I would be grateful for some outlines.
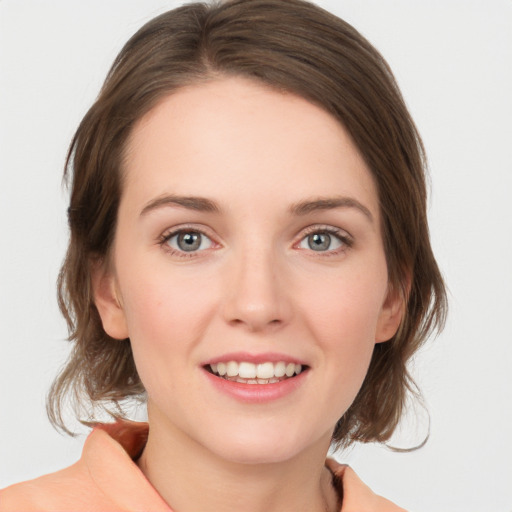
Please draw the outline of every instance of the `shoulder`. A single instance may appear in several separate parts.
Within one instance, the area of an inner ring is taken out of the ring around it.
[[[0,512],[12,512],[21,511],[25,512],[51,510],[56,512],[70,510],[82,511],[91,510],[91,501],[97,493],[94,483],[88,474],[87,469],[81,460],[75,464],[63,470],[28,481],[16,484],[0,491]]]
[[[123,422],[99,426],[93,430],[86,440],[80,460],[66,469],[29,481],[16,484],[0,491],[0,512],[33,512],[37,511],[70,512],[115,511],[119,512],[135,510],[156,510],[168,512],[170,510],[142,474],[133,461],[137,456],[147,437],[148,425]]]
[[[327,459],[326,464],[333,474],[334,485],[338,488],[338,491],[342,497],[343,501],[342,507],[340,512],[407,512],[405,509],[401,508],[390,501],[374,493],[358,476],[353,469],[346,465],[340,464],[332,459]]]

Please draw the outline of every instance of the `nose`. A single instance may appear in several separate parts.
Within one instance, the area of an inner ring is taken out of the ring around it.
[[[287,290],[285,273],[270,250],[266,251],[260,251],[245,253],[242,257],[236,258],[236,263],[232,264],[228,272],[230,277],[227,281],[227,287],[225,291],[224,314],[225,319],[229,324],[244,327],[249,331],[254,332],[277,329],[290,321],[292,314],[292,309]]]

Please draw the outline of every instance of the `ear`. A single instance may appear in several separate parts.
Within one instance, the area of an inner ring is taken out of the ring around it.
[[[389,341],[396,333],[404,316],[410,287],[410,282],[408,278],[404,288],[399,288],[389,283],[388,288],[387,295],[381,310],[377,325],[375,337],[375,343],[379,343]]]
[[[100,316],[104,331],[111,337],[119,340],[128,338],[128,332],[124,310],[120,301],[116,278],[113,272],[105,267],[109,266],[102,262],[94,262],[91,266],[91,274],[94,302]]]

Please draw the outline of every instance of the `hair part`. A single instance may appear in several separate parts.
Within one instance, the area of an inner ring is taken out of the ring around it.
[[[165,13],[148,22],[128,41],[116,59],[97,98],[76,131],[68,153],[65,176],[71,187],[69,214],[70,241],[58,282],[59,305],[68,325],[72,347],[68,362],[50,390],[47,408],[53,425],[69,433],[63,417],[64,404],[70,400],[79,418],[90,420],[98,407],[121,415],[124,400],[144,398],[144,389],[136,370],[129,340],[114,340],[105,333],[93,299],[90,266],[107,261],[115,234],[117,214],[123,183],[123,161],[133,126],[165,97],[184,87],[228,76],[246,77],[280,91],[301,96],[334,116],[348,131],[371,172],[379,193],[381,226],[391,287],[403,296],[406,311],[398,332],[389,342],[376,344],[366,378],[355,400],[336,425],[332,440],[337,445],[389,440],[399,421],[408,395],[417,391],[406,364],[432,332],[443,327],[447,308],[444,284],[430,245],[426,209],[426,157],[419,134],[409,114],[389,66],[375,48],[351,26],[324,9],[302,0],[232,0],[220,3],[192,3]]]

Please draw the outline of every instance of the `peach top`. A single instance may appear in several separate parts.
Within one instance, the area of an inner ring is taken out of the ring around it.
[[[61,512],[132,512],[139,511],[172,512],[172,510],[145,477],[134,461],[141,453],[147,439],[148,427],[146,423],[120,421],[116,423],[101,425],[95,428],[86,440],[80,460],[66,469],[25,482],[15,484],[0,491],[0,512],[27,512],[44,511]],[[333,482],[343,500],[341,512],[406,512],[389,501],[374,494],[357,476],[351,468],[328,459],[326,464],[333,473]]]

